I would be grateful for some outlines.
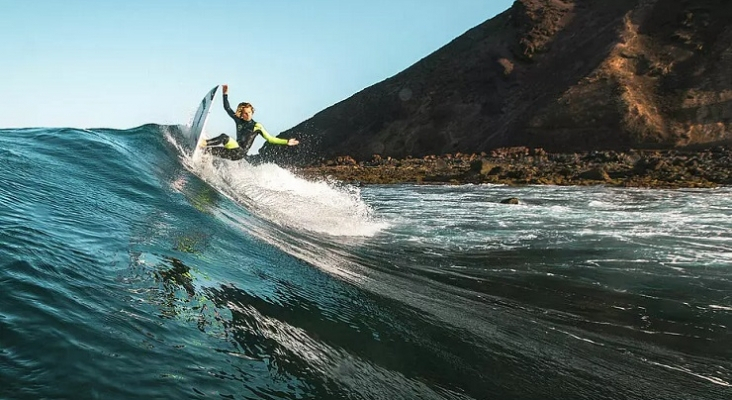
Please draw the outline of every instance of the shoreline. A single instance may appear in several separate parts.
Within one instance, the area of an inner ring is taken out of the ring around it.
[[[322,160],[297,169],[297,174],[310,178],[332,178],[350,184],[446,184],[450,185],[471,184],[544,185],[573,186],[601,185],[619,187],[666,188],[711,188],[732,185],[732,149],[721,146],[698,151],[664,150],[596,151],[572,153],[549,153],[543,150],[524,147],[503,148],[480,154],[448,154],[440,156],[431,155],[420,158],[397,159],[375,155],[371,160],[358,162],[349,156],[343,156],[330,160]]]

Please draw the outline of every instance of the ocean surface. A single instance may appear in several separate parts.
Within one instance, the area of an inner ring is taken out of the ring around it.
[[[178,144],[182,127],[149,125],[129,130],[0,129],[0,399],[732,399],[732,188],[693,190],[657,190],[592,187],[425,186],[407,185],[357,187],[328,181],[311,182],[273,164],[255,165],[192,155]],[[500,204],[513,196],[521,201],[516,205]]]

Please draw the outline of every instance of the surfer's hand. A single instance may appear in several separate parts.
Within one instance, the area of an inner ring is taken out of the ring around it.
[[[223,84],[222,86],[223,94],[228,94],[228,86],[227,84]]]
[[[291,138],[290,140],[289,138],[287,145],[290,146],[294,146],[299,144],[299,141],[297,139]]]

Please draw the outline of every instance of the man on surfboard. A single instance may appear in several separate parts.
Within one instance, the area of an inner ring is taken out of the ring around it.
[[[224,133],[213,139],[201,139],[198,145],[203,148],[210,147],[213,155],[233,160],[238,160],[245,157],[255,138],[259,134],[268,142],[273,144],[293,146],[298,145],[299,141],[293,138],[287,139],[283,139],[272,136],[267,132],[261,124],[256,122],[252,119],[254,111],[254,107],[249,103],[243,102],[238,104],[236,112],[231,109],[228,98],[228,85],[222,85],[223,101],[223,106],[227,113],[236,122],[236,131],[237,135],[235,141]]]

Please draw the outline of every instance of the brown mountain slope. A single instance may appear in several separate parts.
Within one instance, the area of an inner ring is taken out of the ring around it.
[[[357,160],[369,160],[375,154],[400,158],[460,152],[472,153],[510,146],[540,147],[553,152],[677,147],[727,142],[732,136],[732,0],[517,0],[510,9],[472,29],[400,73],[370,87],[326,109],[281,135],[301,138],[301,146],[285,150],[267,145],[259,153],[281,159],[280,154],[290,154],[298,163],[348,154]]]

